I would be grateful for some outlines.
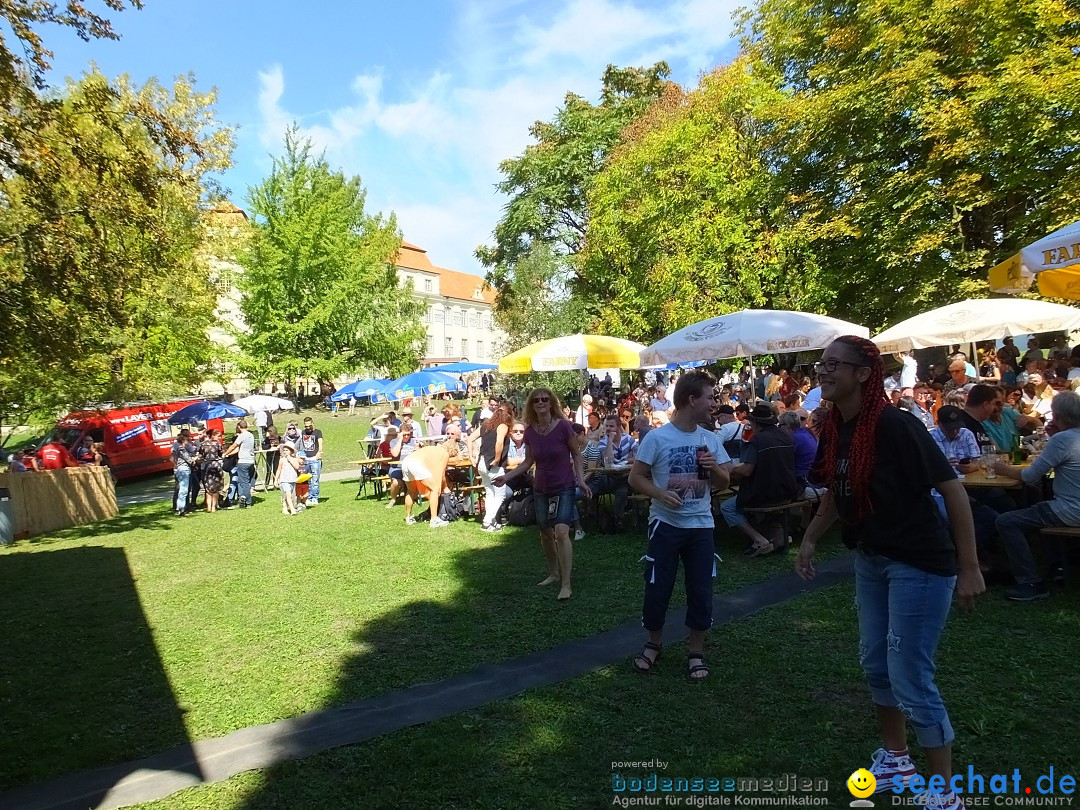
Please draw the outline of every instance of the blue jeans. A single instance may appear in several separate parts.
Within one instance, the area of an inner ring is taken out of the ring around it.
[[[749,523],[749,520],[744,512],[739,509],[735,497],[731,497],[721,503],[720,508],[721,515],[728,527],[737,527]]]
[[[1011,571],[1018,584],[1036,584],[1042,582],[1042,577],[1028,541],[1027,532],[1047,527],[1057,527],[1065,525],[1052,509],[1050,501],[1043,501],[1029,508],[1007,512],[998,516],[996,520],[997,531],[1007,554]],[[1048,557],[1056,557],[1054,553]]]
[[[186,466],[174,467],[174,474],[176,482],[176,491],[174,501],[174,511],[181,512],[188,511],[188,499],[191,476],[191,469]]]
[[[254,464],[244,464],[238,463],[235,468],[236,477],[238,481],[238,498],[240,503],[251,505],[252,501],[252,484],[254,469]]]
[[[677,576],[680,558],[683,564],[687,604],[685,625],[692,630],[708,630],[713,624],[713,581],[715,570],[713,528],[679,528],[654,519],[649,525],[648,547],[645,556],[645,591],[642,615],[643,628],[652,632],[663,629],[668,606]]]
[[[954,732],[936,684],[934,655],[950,609],[957,577],[936,575],[886,557],[859,552],[856,559],[856,602],[860,631],[859,656],[874,704],[900,710],[912,724],[920,745],[926,748],[938,748],[953,742]]]
[[[312,476],[309,481],[308,502],[318,501],[320,490],[320,480],[323,461],[310,458],[306,460],[306,469]]]
[[[555,495],[548,495],[534,490],[534,504],[538,528],[542,530],[559,525],[573,526],[576,507],[576,488],[572,487],[564,490]],[[557,506],[555,514],[549,517],[549,505],[553,499],[557,499]]]

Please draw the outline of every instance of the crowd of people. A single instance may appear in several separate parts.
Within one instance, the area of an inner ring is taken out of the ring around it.
[[[313,417],[305,417],[302,429],[296,419],[290,419],[283,435],[278,433],[268,412],[256,414],[254,430],[245,417],[236,423],[234,436],[229,441],[220,430],[210,427],[194,431],[185,427],[180,430],[171,448],[174,475],[173,512],[181,518],[196,511],[199,492],[204,493],[204,507],[207,512],[235,508],[246,509],[253,505],[253,489],[257,474],[257,455],[265,455],[264,473],[266,489],[280,489],[283,514],[292,515],[318,505],[324,444],[322,432],[315,427]],[[306,484],[306,496],[298,497],[299,484]]]

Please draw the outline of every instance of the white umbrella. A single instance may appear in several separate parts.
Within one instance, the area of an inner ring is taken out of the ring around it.
[[[285,410],[292,410],[294,406],[293,402],[279,397],[257,394],[235,400],[232,404],[243,409],[251,414],[261,411],[273,412]]]
[[[883,353],[1000,339],[1002,337],[1080,328],[1080,309],[1039,300],[1002,298],[998,299],[976,299],[957,302],[908,319],[887,329],[873,338]]]
[[[770,354],[797,352],[824,348],[839,336],[849,334],[868,337],[870,332],[864,327],[827,316],[790,311],[764,310],[743,310],[702,321],[680,329],[643,350],[640,357],[643,366]]]

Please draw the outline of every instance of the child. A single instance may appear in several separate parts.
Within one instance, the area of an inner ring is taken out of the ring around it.
[[[280,458],[277,473],[277,479],[282,494],[283,514],[294,515],[299,513],[296,500],[296,483],[299,476],[300,460],[297,458],[295,448],[290,444],[283,442],[279,448]]]

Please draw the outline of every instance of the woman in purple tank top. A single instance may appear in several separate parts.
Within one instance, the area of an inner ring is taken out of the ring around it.
[[[582,497],[591,498],[591,491],[584,481],[582,461],[571,422],[562,417],[562,404],[551,389],[537,388],[531,391],[526,401],[522,420],[526,425],[525,435],[526,455],[524,461],[493,484],[500,486],[525,473],[535,464],[534,499],[541,541],[549,569],[549,575],[539,585],[561,583],[558,600],[570,599],[573,550],[570,535],[578,489]]]

